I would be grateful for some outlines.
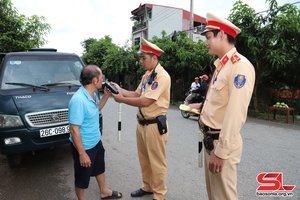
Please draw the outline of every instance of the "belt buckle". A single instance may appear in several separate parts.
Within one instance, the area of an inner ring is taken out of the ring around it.
[[[203,132],[207,133],[207,132],[211,131],[211,128],[205,125],[203,125]]]
[[[138,123],[143,126],[148,125],[145,123],[145,119],[139,120],[141,119],[138,119]]]

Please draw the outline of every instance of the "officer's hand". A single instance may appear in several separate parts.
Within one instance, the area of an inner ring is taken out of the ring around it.
[[[113,94],[112,92],[112,95],[115,101],[119,103],[122,103],[123,96],[122,92],[117,93],[119,94]],[[121,90],[119,89],[118,89],[119,91]]]
[[[112,85],[118,89],[118,91],[121,91],[121,87],[116,83],[114,82],[110,82]]]
[[[200,110],[200,107],[201,103],[193,103],[188,105],[192,111],[193,108],[194,109]]]
[[[210,158],[209,165],[209,170],[213,173],[218,173],[222,172],[222,170],[225,160],[218,157],[213,153],[212,153]]]

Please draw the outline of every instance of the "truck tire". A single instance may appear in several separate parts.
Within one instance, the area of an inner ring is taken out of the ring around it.
[[[6,155],[6,157],[8,164],[11,169],[15,168],[21,165],[21,161],[22,159],[21,154],[14,154],[10,155]]]

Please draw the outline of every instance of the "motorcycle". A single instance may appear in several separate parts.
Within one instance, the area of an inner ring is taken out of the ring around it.
[[[198,103],[202,102],[204,97],[199,95],[200,94],[195,93],[195,94],[191,101],[188,102],[186,98],[185,100],[179,107],[181,111],[181,114],[183,118],[188,118],[192,116],[197,117],[199,117],[199,113],[200,114],[198,110],[194,109],[190,109],[188,105],[191,103]],[[186,96],[187,96],[190,94],[188,93]]]

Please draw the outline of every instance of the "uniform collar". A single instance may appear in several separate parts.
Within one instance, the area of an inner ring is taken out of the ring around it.
[[[155,68],[156,73],[158,70],[159,72],[162,67],[160,64],[159,62]],[[146,76],[150,75],[154,69],[154,68],[151,70],[147,70],[145,74],[146,74]]]
[[[223,59],[218,59],[218,61],[223,65],[221,66],[225,66],[230,59],[236,51],[236,48],[235,47],[233,48],[225,54],[222,58]]]

